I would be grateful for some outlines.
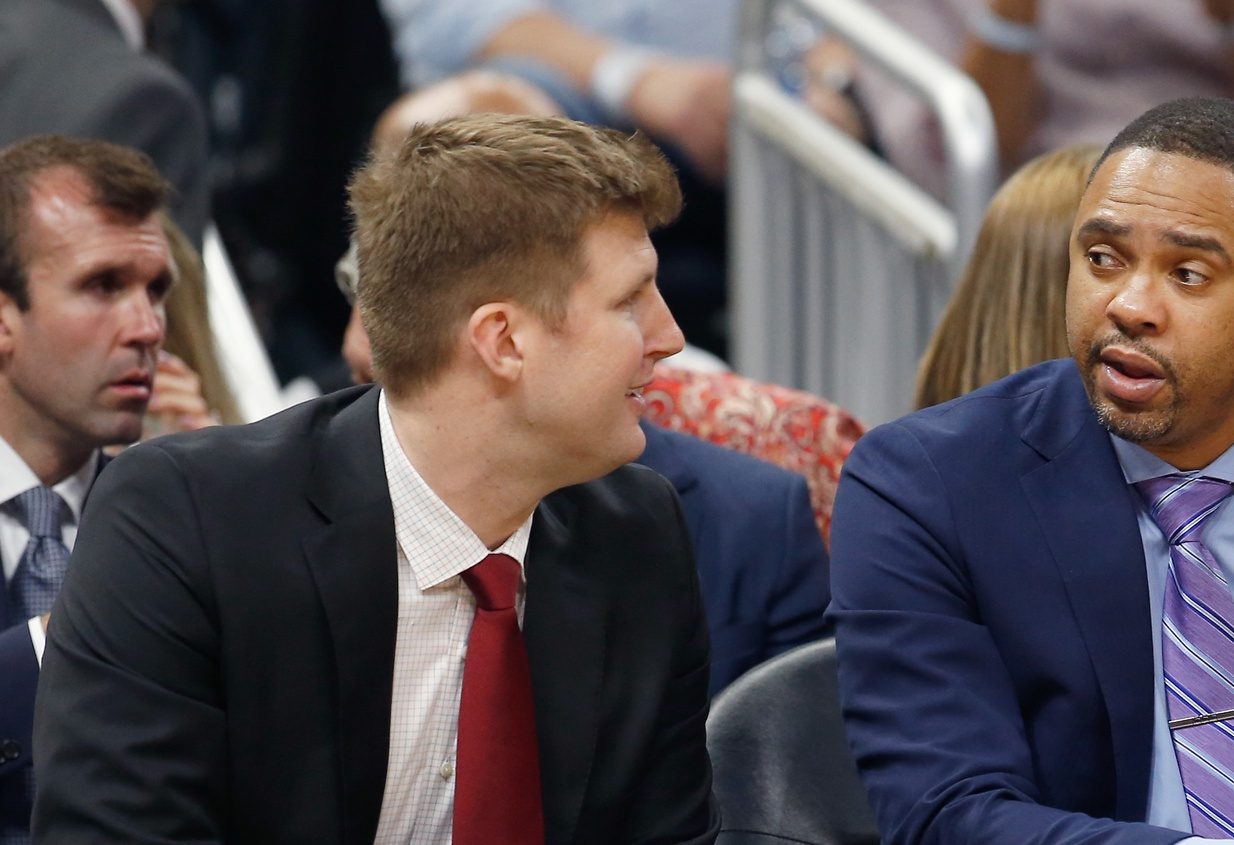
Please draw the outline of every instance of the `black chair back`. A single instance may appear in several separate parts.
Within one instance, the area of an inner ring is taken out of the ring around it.
[[[764,663],[737,679],[714,700],[707,726],[708,744],[714,770],[714,787],[724,821],[718,843],[730,845],[877,845],[879,838],[876,823],[847,744],[839,706],[834,638],[799,647]]]

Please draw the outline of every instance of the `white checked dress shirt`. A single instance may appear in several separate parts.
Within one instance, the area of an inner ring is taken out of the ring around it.
[[[474,597],[459,575],[491,553],[469,527],[430,489],[412,466],[397,441],[384,392],[379,401],[379,422],[386,475],[393,506],[399,590],[388,769],[375,845],[447,845],[451,841],[457,725],[466,647],[475,608]],[[507,554],[523,565],[532,521],[530,516],[495,552]],[[519,591],[517,606],[521,623],[525,581]]]
[[[29,533],[15,512],[12,500],[27,490],[41,485],[41,481],[9,444],[0,436],[0,568],[6,585],[12,578],[29,539]],[[85,497],[97,473],[98,453],[94,452],[82,467],[51,488],[68,504],[72,519],[63,525],[63,542],[72,550]],[[27,624],[36,658],[41,665],[45,642],[45,634],[38,618],[29,620]]]

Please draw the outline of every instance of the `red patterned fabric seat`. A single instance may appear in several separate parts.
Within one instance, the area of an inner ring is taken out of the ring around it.
[[[689,371],[660,365],[644,394],[647,400],[646,418],[660,426],[690,434],[802,474],[807,480],[817,524],[825,540],[829,537],[831,510],[843,462],[865,429],[852,415],[829,401],[805,392],[757,381],[731,373],[706,373]]]

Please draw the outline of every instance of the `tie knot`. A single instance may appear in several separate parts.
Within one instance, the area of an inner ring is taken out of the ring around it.
[[[520,578],[520,565],[516,560],[506,554],[490,554],[485,559],[462,573],[462,578],[473,593],[478,607],[485,611],[504,610],[514,606]]]
[[[1206,520],[1234,490],[1229,482],[1197,476],[1168,475],[1136,483],[1136,487],[1148,506],[1152,517],[1164,533],[1169,544],[1174,545],[1185,541],[1197,539]]]
[[[66,507],[64,500],[51,487],[39,486],[30,489],[13,498],[19,519],[33,538],[45,538],[62,539],[62,508]]]

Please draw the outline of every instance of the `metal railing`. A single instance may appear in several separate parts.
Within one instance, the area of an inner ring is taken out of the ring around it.
[[[994,126],[984,95],[971,79],[860,0],[744,0],[735,73],[730,182],[731,291],[734,363],[742,374],[820,393],[873,425],[910,410],[917,360],[948,298],[954,277],[962,267],[998,178]],[[767,45],[775,11],[785,4],[817,23],[861,58],[919,96],[938,122],[948,186],[945,204],[938,202],[894,168],[824,120],[778,84]]]

